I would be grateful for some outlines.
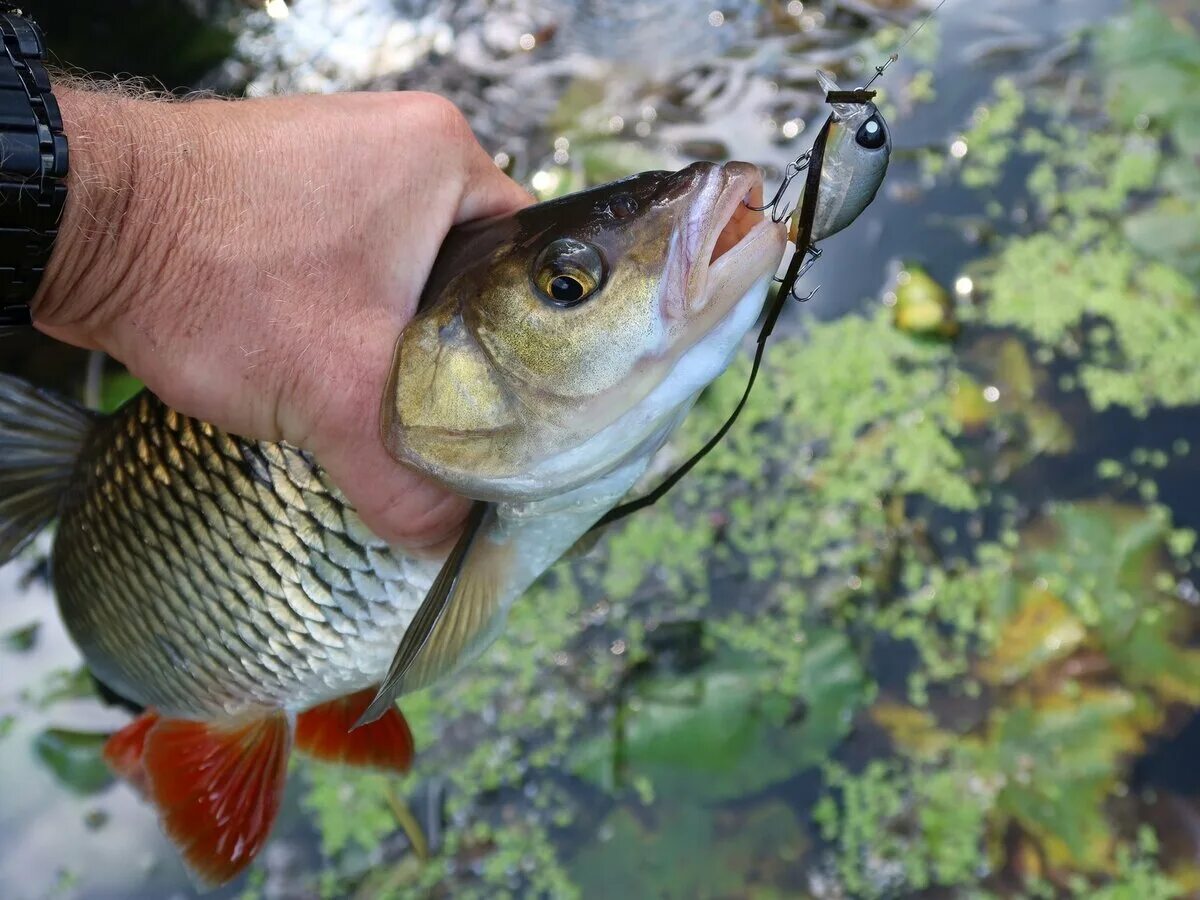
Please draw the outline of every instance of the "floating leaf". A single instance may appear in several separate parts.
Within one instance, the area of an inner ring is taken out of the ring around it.
[[[1145,725],[1136,697],[1126,690],[1089,688],[1074,697],[1055,695],[994,712],[984,739],[966,744],[967,757],[982,769],[999,773],[1004,785],[997,798],[997,807],[1037,839],[1051,864],[1091,871],[1106,871],[1112,863],[1112,833],[1103,805],[1117,784],[1123,761],[1142,748]]]
[[[48,675],[39,693],[32,699],[41,709],[65,700],[78,699],[95,695],[95,683],[87,668],[82,666],[74,669],[59,668],[53,671]]]
[[[584,744],[573,753],[573,769],[588,779],[611,788],[614,774],[619,782],[647,777],[659,795],[715,799],[752,793],[821,762],[848,731],[853,712],[865,697],[866,683],[859,663],[845,638],[833,631],[812,635],[803,651],[805,662],[795,693],[804,703],[799,710],[790,696],[771,689],[771,669],[744,658],[723,660],[686,676],[653,677],[642,680],[616,717],[618,734],[606,733]]]
[[[940,338],[951,338],[958,333],[959,327],[955,314],[953,301],[947,291],[922,268],[910,265],[900,273],[895,290],[896,301],[893,310],[893,321],[897,328],[907,333]]]
[[[1063,601],[1048,591],[1032,586],[1022,594],[1020,606],[1016,613],[1006,621],[995,641],[993,653],[979,667],[984,678],[994,683],[1012,683],[1026,677],[1033,671],[1051,661],[1069,656],[1081,645],[1086,636],[1086,628]]]
[[[653,897],[659,900],[701,900],[755,895],[752,886],[753,879],[775,884],[784,879],[808,844],[793,812],[784,803],[774,802],[739,816],[717,816],[710,810],[690,804],[674,809],[647,810],[643,819],[624,807],[618,808],[600,828],[607,840],[589,841],[569,865],[570,872],[585,897]]]
[[[895,745],[918,759],[930,759],[938,757],[950,747],[957,738],[951,733],[940,729],[933,715],[927,710],[891,702],[880,702],[871,708],[870,713],[872,719],[887,732]]]
[[[97,792],[112,782],[113,778],[100,754],[109,735],[98,733],[89,733],[58,729],[48,729],[39,734],[34,740],[34,751],[38,758],[51,769],[60,783],[76,793],[89,794]]]
[[[2,641],[5,649],[15,652],[27,652],[35,645],[40,626],[40,622],[34,622],[28,625],[12,630],[3,636]]]

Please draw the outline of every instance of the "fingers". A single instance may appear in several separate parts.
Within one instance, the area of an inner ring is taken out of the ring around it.
[[[446,490],[420,474],[401,465],[388,456],[377,436],[374,441],[363,446],[351,447],[341,443],[322,459],[322,463],[371,531],[394,546],[422,555],[435,553],[445,548],[458,535],[470,507],[470,501]]]
[[[472,137],[466,161],[465,182],[455,224],[510,213],[534,203],[534,199],[526,190],[500,170],[494,161]]]
[[[494,160],[480,144],[466,119],[458,108],[443,98],[438,97],[430,102],[450,144],[456,147],[460,155],[460,172],[462,188],[454,224],[510,213],[533,203],[534,199],[526,190],[500,170]]]

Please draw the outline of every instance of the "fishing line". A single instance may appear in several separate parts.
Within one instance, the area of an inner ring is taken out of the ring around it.
[[[756,211],[770,211],[771,220],[781,224],[791,214],[786,206],[781,214],[778,209],[792,182],[803,172],[806,176],[795,240],[795,249],[758,335],[756,349],[746,386],[737,405],[721,427],[701,448],[649,493],[614,507],[595,524],[590,531],[603,528],[655,503],[663,497],[715,448],[730,430],[745,407],[760,370],[767,342],[789,297],[804,302],[815,296],[820,286],[804,298],[795,293],[796,283],[821,256],[821,250],[811,242],[827,142],[836,113],[830,113],[812,147],[785,167],[782,183],[769,203],[748,209]],[[869,104],[877,94],[870,88],[900,56],[900,52],[915,38],[948,0],[941,0],[907,36],[882,65],[875,66],[873,77],[862,87],[851,91],[827,90],[825,101],[829,104]]]

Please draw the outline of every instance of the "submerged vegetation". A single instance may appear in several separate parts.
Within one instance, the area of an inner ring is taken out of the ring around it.
[[[1200,811],[1154,764],[1200,705],[1200,633],[1192,454],[1200,429],[1200,184],[1193,149],[1200,137],[1200,35],[1170,4],[1141,3],[1082,39],[1084,86],[1065,92],[1003,82],[968,125],[960,164],[931,151],[922,166],[928,183],[960,183],[991,216],[993,237],[950,295],[920,268],[907,267],[874,307],[777,339],[739,425],[669,499],[623,523],[579,560],[559,566],[516,607],[504,637],[466,676],[402,700],[419,746],[415,770],[403,779],[302,762],[302,806],[318,830],[322,865],[304,889],[328,897],[609,897],[711,898],[1068,897],[1163,900],[1200,888],[1197,847],[1183,836]],[[92,794],[107,785],[88,735],[52,730],[38,736],[37,753],[73,791]],[[745,359],[703,396],[672,450],[681,459],[717,428],[739,397],[749,368]],[[32,702],[52,703],[90,689],[65,673]],[[430,846],[416,846],[397,823],[415,813]],[[16,655],[36,635],[12,633],[3,650]],[[244,889],[248,898],[265,890],[261,869]]]

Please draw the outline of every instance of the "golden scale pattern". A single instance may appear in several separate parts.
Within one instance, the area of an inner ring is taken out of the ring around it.
[[[263,706],[301,708],[369,686],[380,656],[386,661],[421,599],[410,580],[413,563],[371,534],[308,454],[288,444],[244,441],[169,409],[150,394],[142,394],[96,429],[64,503],[54,554],[54,579],[64,619],[100,678],[128,697],[174,715],[212,716]]]

